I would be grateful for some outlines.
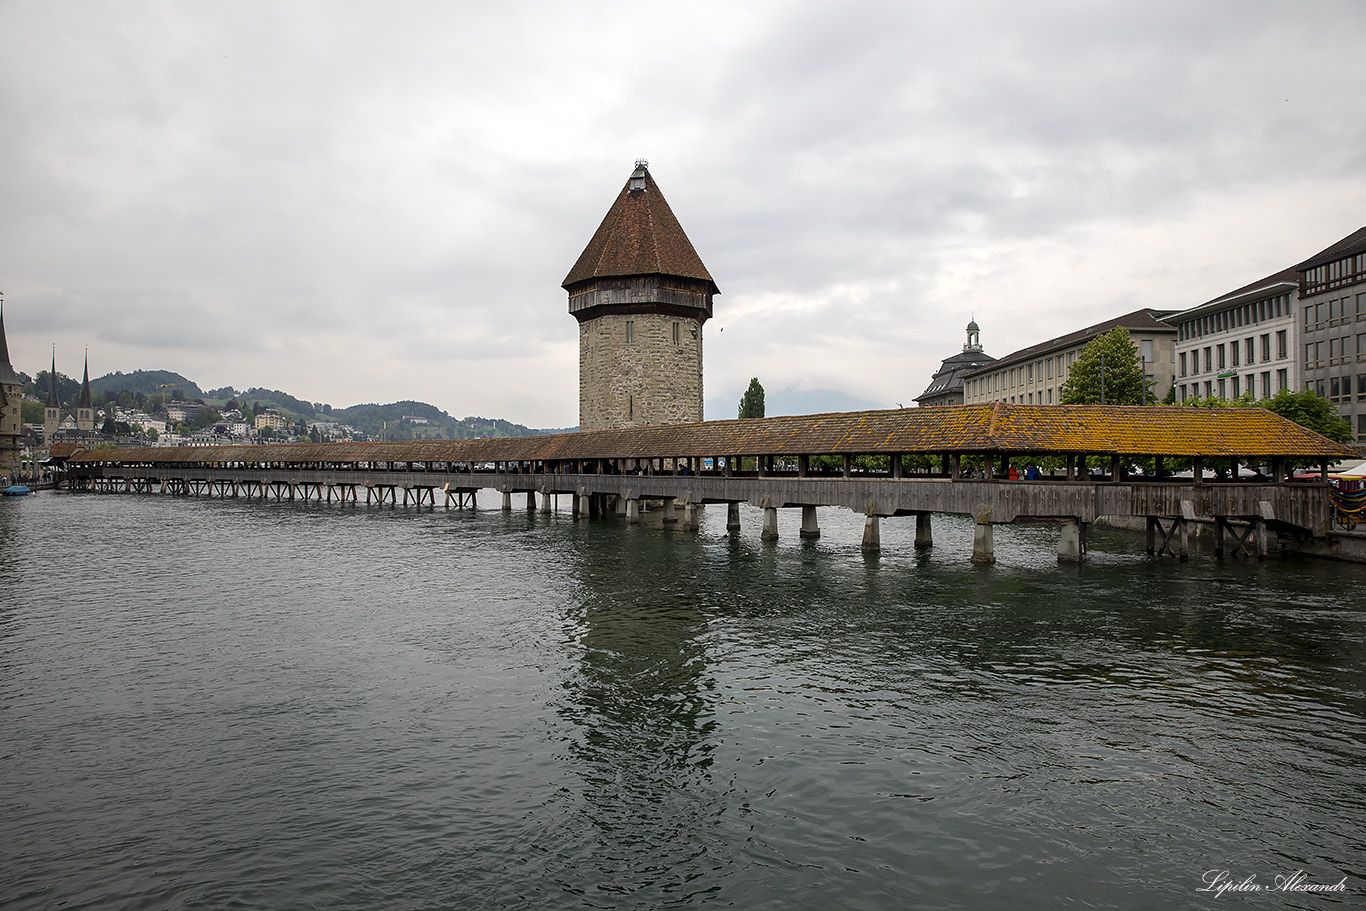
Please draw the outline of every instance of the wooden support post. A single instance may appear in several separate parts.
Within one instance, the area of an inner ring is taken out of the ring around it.
[[[902,457],[901,453],[892,453],[890,456],[890,463],[891,477],[894,479],[901,479],[903,476],[903,470]]]
[[[876,553],[880,551],[880,519],[876,514],[866,515],[861,548],[862,553]]]
[[[1156,535],[1160,528],[1160,523],[1156,516],[1150,515],[1146,517],[1146,543],[1145,552],[1150,555],[1156,553]]]
[[[1203,484],[1203,474],[1204,466],[1203,459],[1196,456],[1193,460],[1193,484]]]
[[[933,545],[932,532],[932,514],[928,512],[919,512],[915,514],[916,524],[916,531],[914,543],[914,547],[918,550],[930,549]]]
[[[842,476],[846,479],[851,478],[852,466],[852,456],[849,454],[843,454],[843,463]]]
[[[741,529],[739,502],[728,502],[727,507],[727,532],[739,533]]]
[[[809,455],[798,455],[798,478],[807,478],[809,471]]]
[[[959,479],[961,476],[961,454],[954,453],[949,456],[948,463],[948,474],[951,479]]]
[[[819,539],[821,532],[818,524],[817,509],[814,505],[803,505],[801,525],[799,535],[802,539]]]
[[[663,524],[673,524],[677,522],[676,509],[676,503],[674,497],[666,497],[664,501],[662,521]]]
[[[1192,501],[1184,500],[1180,504],[1181,514],[1178,533],[1179,547],[1178,557],[1183,561],[1189,558],[1189,524],[1194,518],[1194,510]]]
[[[1216,515],[1214,525],[1214,551],[1216,556],[1222,556],[1224,553],[1224,542],[1227,525],[1227,521],[1226,517]]]
[[[1121,480],[1122,468],[1120,456],[1116,455],[1112,455],[1111,460],[1110,480],[1113,482],[1118,482]]]

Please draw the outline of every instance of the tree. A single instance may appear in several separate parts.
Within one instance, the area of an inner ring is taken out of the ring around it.
[[[21,402],[21,422],[27,424],[40,424],[44,422],[45,412],[45,405],[41,402],[37,402],[25,400]]]
[[[1256,402],[1255,405],[1277,414],[1340,444],[1349,444],[1352,440],[1352,429],[1349,421],[1341,416],[1336,406],[1327,399],[1310,390],[1294,392],[1282,390],[1273,397]]]
[[[764,389],[757,378],[752,378],[747,389],[739,403],[738,418],[763,418],[765,414],[765,398]]]
[[[1145,378],[1138,351],[1124,327],[1116,327],[1110,331],[1094,338],[1085,347],[1071,367],[1069,374],[1060,391],[1060,405],[1126,405],[1155,404],[1151,382]]]

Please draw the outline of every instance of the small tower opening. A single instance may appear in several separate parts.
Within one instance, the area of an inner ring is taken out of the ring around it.
[[[648,165],[648,161],[644,159],[637,159],[635,163],[635,169],[630,178],[629,183],[629,190],[633,192],[645,190]]]

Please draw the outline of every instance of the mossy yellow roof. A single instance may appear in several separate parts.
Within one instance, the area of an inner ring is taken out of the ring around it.
[[[189,463],[242,461],[303,462],[455,462],[776,455],[828,455],[878,453],[1073,453],[1139,456],[1339,459],[1355,457],[1355,452],[1270,412],[1255,408],[1127,407],[1011,405],[995,404],[823,414],[695,423],[518,438],[472,440],[167,448],[85,451],[74,456],[73,462],[124,462]]]

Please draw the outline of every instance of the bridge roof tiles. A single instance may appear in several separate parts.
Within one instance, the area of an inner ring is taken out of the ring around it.
[[[1253,408],[1046,406],[991,404],[744,419],[528,437],[469,440],[128,449],[87,451],[72,458],[77,462],[105,461],[175,463],[226,462],[461,462],[778,455],[827,455],[885,453],[1083,453],[1093,455],[1242,457],[1288,457],[1338,460],[1355,456],[1353,451],[1266,410]]]

